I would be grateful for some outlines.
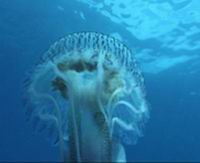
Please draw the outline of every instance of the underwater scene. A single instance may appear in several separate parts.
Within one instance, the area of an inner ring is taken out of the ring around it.
[[[56,0],[0,0],[0,149],[0,162],[173,162],[177,161],[192,162],[200,162],[200,41],[200,0]]]

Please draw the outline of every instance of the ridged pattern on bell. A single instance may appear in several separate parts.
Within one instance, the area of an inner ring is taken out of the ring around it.
[[[122,43],[118,40],[108,35],[94,32],[77,32],[79,33],[74,33],[70,34],[54,43],[50,48],[42,57],[41,62],[48,62],[50,58],[53,61],[55,56],[56,57],[60,55],[66,55],[67,53],[70,54],[69,52],[85,50],[91,49],[89,50],[105,52],[105,54],[109,54],[116,58],[119,62],[120,64],[125,66],[126,70],[133,74],[139,86],[143,86],[143,78],[139,69],[138,69],[136,61],[134,55],[129,48]]]

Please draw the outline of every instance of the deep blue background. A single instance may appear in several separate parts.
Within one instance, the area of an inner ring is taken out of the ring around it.
[[[26,72],[38,59],[42,53],[46,51],[51,44],[59,38],[70,32],[83,31],[97,31],[107,33],[118,31],[137,45],[141,44],[119,25],[113,24],[107,19],[85,8],[85,5],[71,1],[60,0],[58,4],[67,5],[68,9],[63,13],[56,9],[58,1],[50,0],[36,0],[32,1],[22,0],[0,0],[0,161],[29,161],[60,160],[58,149],[52,146],[45,140],[43,136],[33,133],[32,129],[30,124],[26,123],[21,100],[21,82]],[[146,81],[146,86],[148,94],[148,99],[151,105],[150,119],[146,125],[144,135],[135,146],[127,146],[126,150],[127,154],[128,160],[147,161],[162,161],[160,160],[171,161],[181,160],[188,161],[200,161],[200,129],[199,125],[200,119],[200,95],[194,96],[188,93],[192,91],[199,90],[200,80],[200,73],[192,74],[188,72],[192,71],[187,66],[193,63],[188,62],[167,70],[163,73],[155,75],[148,74],[144,74]],[[72,12],[81,7],[88,19],[87,23]],[[200,70],[200,61],[197,60],[193,70]],[[98,22],[94,23],[94,19],[98,17]],[[184,72],[181,76],[179,72]]]

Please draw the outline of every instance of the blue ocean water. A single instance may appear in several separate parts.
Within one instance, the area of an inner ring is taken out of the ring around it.
[[[33,132],[30,124],[26,122],[26,118],[24,114],[21,96],[22,89],[21,84],[27,70],[32,67],[53,42],[71,32],[84,31],[95,31],[109,34],[125,42],[134,51],[144,75],[148,100],[151,106],[150,113],[150,118],[145,125],[144,136],[139,139],[136,145],[130,146],[126,146],[127,160],[130,161],[200,161],[200,133],[199,129],[200,113],[200,90],[199,86],[200,80],[200,0],[128,0],[124,1],[120,0],[62,0],[58,1],[48,0],[37,0],[33,1],[21,0],[0,0],[0,109],[0,161],[60,161],[59,149],[50,145],[42,135]]]

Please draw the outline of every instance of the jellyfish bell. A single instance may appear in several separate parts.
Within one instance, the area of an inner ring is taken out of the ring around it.
[[[47,136],[53,144],[57,144],[60,148],[64,160],[69,161],[125,161],[126,158],[123,144],[132,144],[136,142],[138,136],[142,136],[141,131],[144,122],[148,117],[148,109],[144,87],[144,82],[140,71],[137,66],[134,56],[126,46],[116,39],[100,33],[90,32],[71,33],[53,44],[41,59],[41,61],[27,78],[24,83],[25,87],[24,95],[26,98],[26,110],[30,120],[35,122],[40,131],[47,131]]]

